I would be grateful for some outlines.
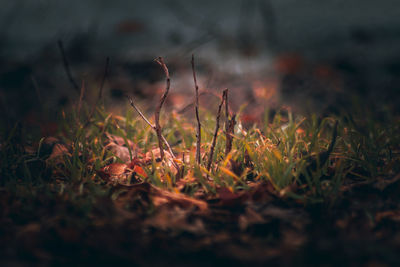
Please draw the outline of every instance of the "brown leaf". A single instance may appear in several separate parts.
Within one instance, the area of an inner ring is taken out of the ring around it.
[[[245,197],[242,192],[242,194],[232,192],[232,190],[226,187],[220,187],[216,189],[217,193],[217,198],[218,200],[217,205],[226,206],[234,206],[242,203],[245,198]]]
[[[239,227],[242,231],[247,229],[247,227],[253,224],[257,224],[265,222],[264,218],[258,213],[251,208],[250,207],[246,207],[246,211],[245,214],[239,216],[239,222],[238,220]]]
[[[257,182],[259,183],[255,183],[248,185],[252,188],[245,193],[248,195],[248,199],[254,202],[261,202],[265,203],[270,201],[278,197],[278,193],[275,190],[273,186],[270,182]]]
[[[124,139],[124,138],[121,137],[113,134],[106,133],[106,135],[110,143],[114,143],[120,146],[125,146],[129,145],[129,147],[133,150],[134,150],[138,149],[137,145],[130,140],[127,140],[127,144]]]
[[[400,222],[400,210],[388,210],[390,211],[379,212],[376,214],[375,219],[377,223],[381,221],[383,219],[389,219],[396,222]]]
[[[145,154],[145,156],[144,160],[145,164],[150,164],[154,158],[156,162],[161,162],[160,148],[155,148]],[[175,167],[174,166],[174,160],[171,154],[166,150],[164,150],[164,160],[160,166],[163,164],[166,164],[172,172],[176,175],[177,173],[177,171]],[[161,170],[164,169],[163,167]]]
[[[56,164],[61,163],[63,160],[63,156],[71,156],[71,155],[66,145],[60,143],[56,143],[53,147],[50,155],[46,161],[50,161],[55,163]]]
[[[141,152],[137,145],[130,140],[127,140],[127,142],[125,142],[124,138],[123,138],[119,136],[107,133],[106,134],[108,140],[107,140],[105,148],[110,151],[124,162],[128,162],[131,161],[131,156],[129,152],[129,148],[131,150],[132,156],[133,158],[139,156],[137,155]]]
[[[127,164],[121,163],[113,163],[109,165],[108,165],[97,171],[97,174],[102,178],[109,181],[114,182],[126,183],[127,182],[129,177],[132,173],[132,170],[129,169]]]
[[[205,232],[205,228],[203,222],[198,218],[190,222],[188,221],[189,212],[187,209],[183,209],[177,206],[173,207],[174,208],[166,207],[162,208],[156,213],[151,217],[146,220],[144,224],[150,226],[164,230],[174,230],[190,232],[196,234],[200,234]]]
[[[178,206],[185,209],[197,208],[201,211],[203,212],[207,210],[208,209],[208,205],[205,201],[192,198],[183,194],[179,193],[172,192],[152,186],[154,194],[153,200],[153,204],[156,206],[168,205],[171,206]]]
[[[124,162],[128,162],[131,160],[131,156],[127,147],[118,145],[114,143],[109,143],[111,144],[106,145],[106,149],[109,151]]]

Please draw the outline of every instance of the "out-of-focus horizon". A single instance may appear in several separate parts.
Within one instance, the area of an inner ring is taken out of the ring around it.
[[[112,94],[117,96],[127,90],[140,95],[157,93],[158,87],[151,91],[151,84],[162,79],[159,72],[154,73],[150,61],[157,56],[164,56],[173,73],[173,85],[177,88],[175,104],[183,106],[187,100],[180,101],[180,94],[191,96],[193,84],[191,80],[190,57],[193,52],[196,56],[201,88],[208,89],[230,87],[238,94],[236,106],[241,102],[264,97],[271,102],[271,91],[279,89],[282,101],[296,105],[303,104],[310,99],[316,110],[345,103],[342,93],[353,89],[357,94],[396,101],[393,97],[398,90],[400,63],[400,9],[396,0],[374,1],[346,1],[342,0],[328,1],[309,0],[305,1],[282,0],[258,1],[233,0],[209,1],[156,0],[142,1],[75,1],[47,0],[37,1],[21,0],[17,1],[1,1],[0,19],[0,53],[2,65],[0,69],[0,86],[3,92],[11,91],[15,93],[2,93],[2,101],[6,103],[15,102],[34,87],[39,87],[43,97],[49,97],[51,103],[61,103],[60,97],[65,91],[59,87],[69,87],[57,46],[57,40],[63,41],[73,71],[78,81],[84,80],[94,88],[101,75],[105,59],[109,55],[113,63],[108,86]],[[33,97],[28,97],[24,104],[28,106]],[[149,84],[143,85],[142,80],[147,80]],[[175,102],[173,94],[170,101]]]

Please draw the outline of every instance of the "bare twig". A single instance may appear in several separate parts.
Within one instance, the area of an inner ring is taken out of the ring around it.
[[[78,85],[72,76],[69,66],[69,65],[65,52],[62,41],[60,40],[59,39],[58,44],[59,48],[62,56],[64,67],[65,70],[69,80],[75,90],[79,93],[80,91],[80,89]]]
[[[232,144],[234,129],[236,122],[236,114],[233,114],[230,119],[228,95],[228,89],[225,95],[225,114],[226,120],[225,124],[226,144],[225,151],[225,155],[228,155],[232,148]]]
[[[32,74],[31,76],[31,80],[36,93],[37,97],[39,101],[40,106],[43,108],[43,99],[36,79]]]
[[[77,108],[77,112],[78,120],[79,120],[80,113],[82,105],[84,95],[85,91],[85,83],[83,79],[82,82],[82,83],[80,91],[80,95],[78,104]]]
[[[103,90],[106,78],[108,73],[110,59],[107,56],[105,68],[101,83],[100,85],[98,97],[96,101],[93,105],[88,117],[87,121],[85,124],[86,127],[89,123],[99,102],[101,101],[103,93]]]
[[[214,92],[209,90],[200,90],[198,96],[199,94],[199,99],[203,96],[208,95],[212,96],[218,99],[220,99],[220,96]],[[193,101],[185,106],[176,112],[179,114],[185,113],[187,110],[196,104],[196,101]]]
[[[110,58],[108,57],[107,56],[106,61],[104,72],[100,86],[99,93],[97,101],[99,102],[101,99],[103,94],[103,90],[106,78],[107,78],[109,67],[110,62]]]
[[[226,146],[225,153],[226,155],[230,152],[232,148],[232,144],[233,138],[234,128],[236,124],[236,114],[233,114],[231,118],[228,123],[227,131],[227,135],[226,138],[227,138],[226,142]]]
[[[196,139],[197,140],[196,147],[196,155],[195,159],[198,165],[199,164],[201,163],[200,151],[201,143],[201,125],[199,115],[199,97],[198,88],[195,70],[194,60],[194,56],[192,53],[192,58],[191,62],[195,87],[195,113],[197,122],[197,126]]]
[[[153,130],[157,132],[156,127],[156,126],[151,123],[139,109],[135,104],[133,101],[132,97],[126,95],[127,98],[130,102],[130,104],[140,116]],[[164,136],[162,135],[161,134],[161,139],[164,144],[167,148],[170,154],[173,159],[176,159],[176,157],[173,152],[171,147]],[[179,173],[179,167],[175,161],[173,160],[174,167],[176,168]],[[161,155],[161,152],[160,153]]]
[[[160,151],[160,156],[162,161],[164,159],[164,155],[161,128],[159,121],[160,113],[162,106],[164,103],[168,94],[170,86],[170,78],[168,69],[165,63],[164,62],[162,57],[158,57],[158,58],[154,60],[162,67],[166,76],[166,88],[161,98],[160,99],[159,104],[156,109],[155,114],[155,129],[157,134]]]
[[[132,97],[131,97],[127,95],[126,96],[127,98],[130,102],[130,104],[141,117],[153,130],[156,130],[155,126],[151,123],[137,107],[134,103]]]
[[[210,171],[213,157],[217,137],[219,128],[219,123],[221,112],[222,106],[226,97],[227,91],[229,90],[225,89],[222,96],[221,102],[219,105],[216,120],[216,125],[213,138],[212,143],[209,154],[208,162],[207,166],[207,170]]]

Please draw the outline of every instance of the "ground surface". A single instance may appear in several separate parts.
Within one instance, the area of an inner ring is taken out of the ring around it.
[[[369,124],[368,136],[359,135],[342,119],[337,127],[329,123],[334,118],[329,118],[318,134],[307,130],[307,119],[301,119],[300,128],[293,128],[295,123],[274,120],[263,134],[256,129],[236,133],[230,164],[223,160],[224,138],[218,138],[216,162],[211,172],[211,181],[206,181],[209,172],[196,166],[192,158],[185,165],[184,177],[179,178],[171,166],[158,162],[156,137],[138,117],[129,124],[125,118],[98,110],[89,127],[76,122],[73,115],[67,123],[59,121],[62,131],[54,137],[28,142],[30,133],[17,125],[2,145],[0,241],[0,257],[2,265],[17,265],[126,264],[174,266],[233,265],[321,265],[382,266],[399,264],[400,186],[397,122]],[[311,163],[301,172],[301,164],[309,162],[308,156],[290,152],[298,148],[309,149],[314,135],[320,142],[320,162],[331,145],[336,146],[325,163]],[[194,138],[194,128],[184,123],[181,132],[167,135],[176,153],[185,146],[185,134],[190,135],[187,149]],[[204,150],[208,150],[212,132],[205,129]],[[173,123],[165,122],[165,133],[180,120],[185,118],[176,117]],[[288,128],[287,133],[276,127],[282,123]],[[274,141],[272,129],[281,134]],[[253,146],[258,142],[266,142],[265,147]],[[212,126],[214,122],[210,119],[203,127]],[[289,151],[291,138],[297,141]],[[130,153],[138,158],[130,163]],[[186,151],[188,158],[194,152]],[[304,181],[309,174],[311,180]]]

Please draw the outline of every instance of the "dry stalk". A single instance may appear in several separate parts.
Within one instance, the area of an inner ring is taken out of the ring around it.
[[[203,96],[208,95],[212,96],[220,100],[221,96],[212,91],[208,90],[200,90],[198,96],[199,94],[199,99]],[[193,106],[195,106],[196,102],[197,101],[192,101],[194,102],[191,102],[182,108],[177,111],[178,114],[182,114],[186,112],[187,110]]]
[[[110,61],[110,58],[108,57],[107,56],[106,61],[104,72],[101,83],[98,97],[97,102],[99,102],[101,100],[103,93],[104,84],[108,73]]]
[[[33,76],[35,75],[31,75],[31,80],[37,96],[40,106],[41,107],[43,107],[43,99],[40,91],[39,86],[35,77]]]
[[[210,171],[213,157],[214,152],[219,128],[219,123],[221,112],[222,106],[226,97],[226,96],[228,89],[224,89],[222,97],[221,102],[219,105],[216,120],[216,125],[213,138],[212,143],[209,154],[208,162],[207,166],[207,170]]]
[[[156,127],[156,126],[151,123],[134,103],[132,97],[126,95],[127,99],[129,100],[130,104],[140,116],[153,130],[157,132]],[[161,134],[161,139],[167,148],[170,154],[173,159],[173,162],[174,166],[177,170],[179,173],[179,167],[175,161],[176,157],[173,152],[171,147],[164,136],[162,135]],[[161,152],[160,153],[161,155]]]
[[[195,87],[195,113],[197,122],[196,141],[197,139],[196,148],[196,155],[195,159],[198,165],[199,164],[201,163],[200,149],[201,147],[201,125],[199,115],[199,89],[197,83],[196,75],[195,70],[194,60],[194,56],[192,53],[192,59],[191,61],[193,76]]]
[[[58,44],[59,48],[62,56],[64,68],[66,72],[68,78],[74,89],[79,93],[80,91],[80,89],[78,85],[72,76],[69,66],[69,63],[66,56],[62,41],[60,40],[59,39]]]
[[[107,56],[105,68],[100,86],[99,91],[98,97],[94,104],[93,105],[88,117],[88,118],[84,126],[85,128],[88,124],[89,125],[91,119],[98,104],[101,101],[103,93],[103,90],[106,78],[108,73],[110,58],[108,57]]]
[[[83,99],[85,91],[85,83],[83,79],[82,82],[82,83],[80,91],[80,95],[78,104],[77,109],[77,117],[78,117],[77,119],[79,120],[80,113],[83,101]]]
[[[160,150],[160,155],[162,161],[164,158],[163,144],[162,139],[162,135],[161,128],[159,120],[161,108],[165,101],[169,91],[170,85],[170,78],[168,69],[165,63],[164,62],[162,57],[159,57],[154,60],[163,68],[163,70],[166,76],[166,88],[163,94],[160,99],[159,104],[156,109],[155,114],[155,128],[158,139],[159,146]]]
[[[225,117],[226,121],[225,124],[226,144],[225,151],[225,155],[228,155],[232,148],[232,144],[233,138],[234,129],[236,122],[236,114],[233,114],[230,119],[228,95],[228,90],[225,91],[227,91],[225,95]]]

